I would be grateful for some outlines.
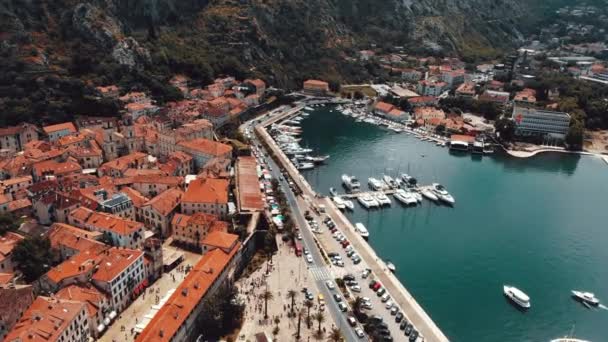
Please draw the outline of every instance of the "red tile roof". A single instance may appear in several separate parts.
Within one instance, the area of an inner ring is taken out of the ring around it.
[[[80,302],[56,299],[39,296],[31,305],[23,315],[19,321],[7,335],[4,341],[11,342],[16,341],[41,342],[58,341],[59,338],[70,325],[85,308],[85,304]],[[83,328],[88,330],[88,327]]]
[[[106,295],[93,286],[87,287],[76,285],[70,285],[60,290],[55,294],[56,298],[63,300],[67,300],[79,302],[86,304],[89,317],[95,317],[97,313],[100,308],[101,303],[107,301]]]
[[[180,204],[182,196],[184,195],[184,192],[179,189],[172,188],[167,190],[145,203],[144,206],[151,206],[155,211],[163,216],[167,216]]]
[[[105,282],[111,281],[123,272],[141,257],[143,258],[143,251],[113,247],[105,252],[103,259],[99,264],[97,269],[92,278],[94,280]]]
[[[76,128],[72,122],[66,122],[59,124],[51,125],[43,127],[44,132],[48,134],[59,131],[63,130],[67,130],[72,133],[78,132]]]
[[[214,249],[213,251],[206,253],[192,269],[188,275],[178,287],[174,293],[162,307],[142,332],[136,339],[135,342],[154,341],[159,342],[170,341],[194,309],[205,296],[210,288],[226,268],[238,250],[239,242],[228,254],[220,249]]]
[[[81,166],[77,163],[68,161],[66,162],[57,162],[53,160],[49,160],[40,162],[33,165],[34,172],[37,177],[41,177],[47,173],[54,175],[63,175],[71,173],[79,172],[82,170]]]
[[[238,240],[238,235],[220,231],[212,231],[200,243],[208,246],[220,248],[226,250],[230,250]]]
[[[395,106],[391,104],[384,102],[379,102],[375,104],[375,109],[381,111],[385,113],[388,113],[395,108]]]
[[[182,202],[197,203],[217,203],[226,204],[228,201],[228,188],[229,182],[223,179],[205,178],[199,178],[190,182],[190,183],[186,192],[182,198]]]
[[[245,210],[260,211],[264,209],[264,203],[259,186],[259,181],[257,173],[257,162],[255,158],[243,156],[237,159],[237,163],[238,199],[241,210]]]
[[[232,146],[228,145],[217,142],[202,138],[194,139],[195,140],[181,142],[177,145],[187,149],[187,151],[201,152],[207,155],[217,156],[221,156],[232,152]]]

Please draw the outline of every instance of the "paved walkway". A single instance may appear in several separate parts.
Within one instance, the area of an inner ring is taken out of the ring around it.
[[[192,266],[199,261],[202,255],[180,250],[184,255],[184,261],[169,273],[165,273],[147,289],[145,294],[141,295],[125,310],[120,315],[99,340],[103,342],[119,342],[134,341],[135,335],[132,331],[139,320],[143,318],[153,305],[157,304],[159,299],[163,297],[170,289],[177,288],[186,276],[185,267],[188,265]]]
[[[313,293],[315,306],[311,310],[311,316],[317,312],[317,290],[313,281],[315,272],[324,272],[319,269],[315,270],[311,276],[304,258],[295,256],[293,248],[279,240],[281,235],[277,235],[277,243],[281,245],[272,260],[272,265],[264,264],[247,278],[241,279],[236,283],[240,294],[246,304],[245,319],[237,340],[244,341],[255,341],[255,334],[265,331],[272,336],[276,326],[280,328],[274,337],[279,341],[296,341],[295,335],[297,331],[298,316],[289,318],[286,314],[290,311],[291,300],[287,296],[289,289],[298,292],[295,301],[297,310],[304,307],[302,303],[305,299],[304,294],[301,290],[305,287]],[[310,330],[307,326],[305,315],[301,322],[301,341],[314,340],[314,336],[319,324],[314,320]],[[271,291],[274,298],[268,301],[268,319],[264,320],[264,301],[260,296],[267,290]],[[322,327],[329,330],[333,324],[330,314],[326,314]],[[279,324],[274,323],[277,317]]]

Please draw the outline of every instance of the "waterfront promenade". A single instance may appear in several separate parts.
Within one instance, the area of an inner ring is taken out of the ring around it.
[[[384,285],[395,301],[402,309],[407,317],[427,341],[448,341],[448,339],[400,282],[388,269],[386,265],[376,254],[373,250],[355,231],[349,220],[344,217],[329,199],[318,195],[304,178],[290,162],[285,154],[281,151],[267,132],[265,127],[286,117],[293,115],[299,111],[301,107],[297,107],[256,126],[255,129],[259,137],[265,141],[272,150],[280,163],[303,193],[303,197],[309,200],[313,206],[324,205],[327,209],[327,213],[336,223],[372,271],[376,278]]]

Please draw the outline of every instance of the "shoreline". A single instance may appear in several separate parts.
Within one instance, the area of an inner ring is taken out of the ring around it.
[[[268,125],[295,114],[302,110],[304,106],[297,106],[291,110],[261,123],[255,127],[259,137],[264,140],[275,154],[279,162],[290,175],[292,179],[303,191],[302,195],[305,201],[326,205],[327,214],[344,227],[343,232],[349,239],[376,277],[387,289],[397,303],[401,306],[408,317],[428,340],[441,342],[449,340],[396,276],[389,271],[384,261],[379,258],[374,249],[355,232],[353,223],[340,212],[329,198],[324,196],[318,197],[316,192],[301,174],[301,173],[292,166],[288,159],[265,129]]]
[[[540,154],[545,153],[554,153],[569,154],[589,156],[594,156],[602,158],[607,161],[608,155],[596,152],[582,151],[571,151],[563,149],[557,148],[544,148],[532,151],[519,151],[507,149],[501,145],[504,152],[511,157],[522,159],[533,157]]]

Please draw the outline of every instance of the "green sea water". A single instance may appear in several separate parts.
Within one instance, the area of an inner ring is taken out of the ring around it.
[[[327,194],[330,186],[342,190],[340,178],[343,173],[357,176],[366,189],[368,176],[379,178],[385,173],[395,175],[405,172],[415,177],[423,184],[438,182],[446,186],[457,202],[453,208],[424,201],[416,207],[404,208],[394,199],[391,208],[368,211],[357,204],[354,212],[347,214],[352,222],[363,222],[371,233],[369,242],[382,258],[391,260],[397,267],[397,276],[436,323],[452,341],[545,341],[568,334],[574,328],[575,336],[597,342],[608,341],[608,309],[589,309],[574,301],[569,294],[572,289],[591,291],[608,305],[608,164],[596,157],[558,154],[546,154],[527,159],[516,159],[499,154],[474,158],[468,154],[453,155],[446,150],[403,133],[399,134],[320,108],[302,123],[302,145],[331,156],[327,164],[303,174],[317,191]],[[507,301],[502,292],[502,284],[510,284],[526,292],[531,298],[532,308],[522,313]]]

